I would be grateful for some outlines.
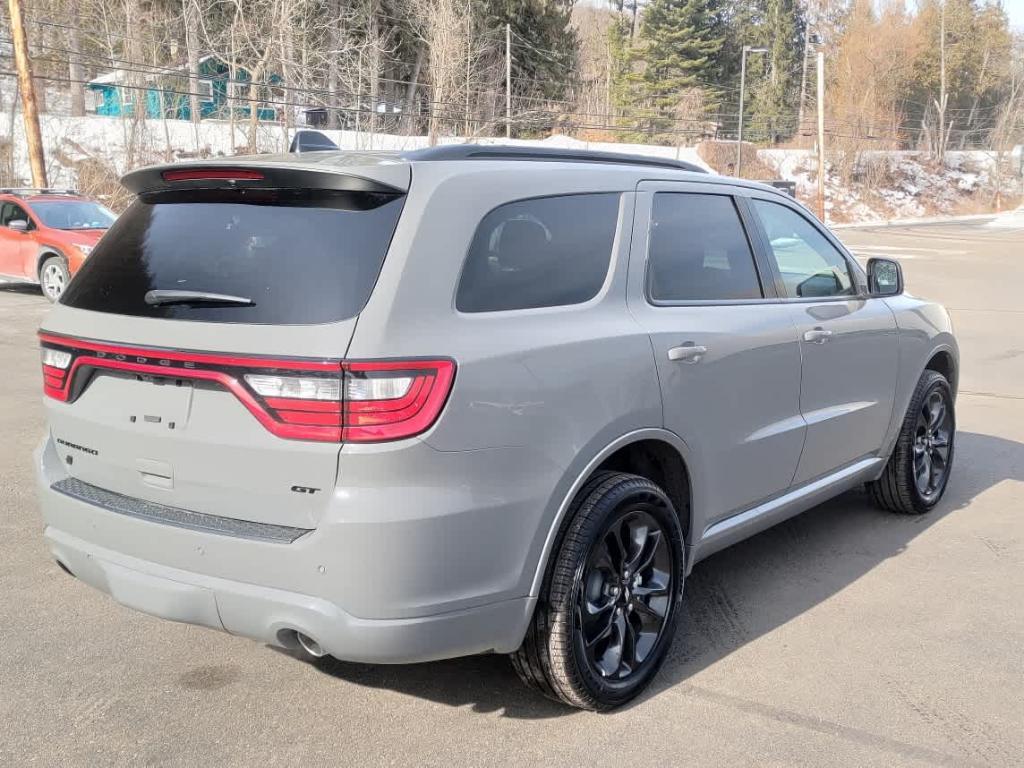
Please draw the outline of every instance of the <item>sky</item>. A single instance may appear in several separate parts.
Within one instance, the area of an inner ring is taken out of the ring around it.
[[[1004,7],[1009,17],[1011,25],[1019,30],[1024,30],[1024,0],[1003,0]]]

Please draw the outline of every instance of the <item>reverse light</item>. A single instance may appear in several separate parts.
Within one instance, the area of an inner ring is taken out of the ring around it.
[[[345,400],[350,401],[368,401],[391,400],[401,398],[407,394],[414,380],[412,376],[406,376],[367,378],[355,378],[349,375],[345,382]]]
[[[283,376],[259,374],[245,374],[245,380],[256,393],[263,397],[280,398],[292,398],[308,400],[325,400],[336,401],[340,400],[341,386],[340,379]]]
[[[427,430],[436,422],[452,389],[457,366],[449,359],[362,361],[298,358],[274,358],[130,347],[40,333],[45,395],[65,403],[75,400],[87,386],[96,370],[112,370],[162,378],[178,378],[205,381],[229,391],[270,432],[281,438],[333,442],[382,442],[410,438]]]
[[[71,353],[65,350],[61,350],[47,347],[41,347],[41,357],[43,365],[59,369],[66,369],[70,364],[72,357]]]

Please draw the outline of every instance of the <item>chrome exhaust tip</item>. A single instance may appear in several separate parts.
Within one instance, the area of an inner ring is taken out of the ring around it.
[[[304,651],[314,658],[320,658],[326,655],[326,653],[320,644],[316,640],[301,632],[297,631],[295,636],[298,643]]]

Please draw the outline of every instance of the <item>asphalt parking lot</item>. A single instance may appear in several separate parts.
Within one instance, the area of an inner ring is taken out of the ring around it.
[[[34,333],[49,304],[33,288],[0,287],[0,765],[239,765],[355,766],[368,765],[730,765],[1024,765],[1024,300],[1024,217],[998,221],[842,230],[839,235],[861,256],[892,255],[902,257],[909,291],[943,301],[952,311],[962,349],[956,467],[944,502],[925,518],[904,518],[877,511],[862,493],[851,493],[702,562],[687,585],[682,630],[654,688],[631,706],[606,716],[575,712],[538,698],[522,687],[505,658],[492,656],[405,667],[372,667],[329,661],[314,664],[243,639],[136,614],[60,572],[44,549],[31,472],[31,451],[44,431],[39,360]]]

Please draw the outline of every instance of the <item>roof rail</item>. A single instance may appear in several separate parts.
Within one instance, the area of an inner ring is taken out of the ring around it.
[[[19,196],[41,194],[55,194],[76,195],[80,194],[75,190],[63,188],[16,187],[0,188],[0,194],[9,194]]]
[[[440,146],[406,152],[400,154],[405,160],[416,161],[493,160],[511,160],[618,164],[660,167],[702,173],[708,173],[705,169],[693,163],[666,158],[600,151],[567,149],[546,147],[459,144]]]

